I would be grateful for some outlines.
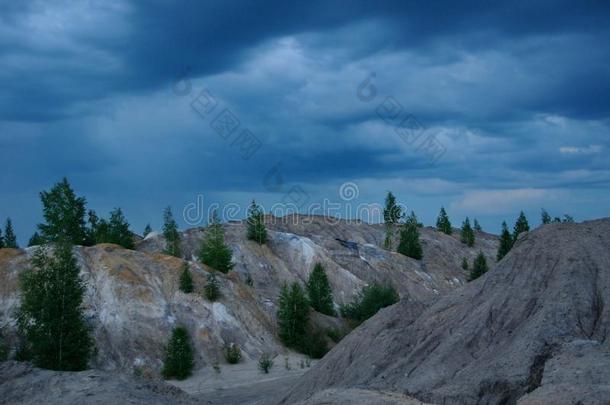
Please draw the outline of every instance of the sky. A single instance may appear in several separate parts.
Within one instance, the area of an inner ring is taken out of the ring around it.
[[[543,206],[555,217],[568,213],[579,221],[610,215],[610,6],[602,1],[457,2],[277,1],[28,1],[0,1],[0,222],[11,216],[21,244],[25,244],[42,218],[39,194],[65,176],[93,210],[105,217],[112,208],[121,206],[134,231],[141,232],[147,222],[159,230],[164,206],[170,205],[181,228],[203,225],[208,208],[219,205],[225,219],[241,218],[253,197],[268,211],[280,212],[285,207],[322,214],[353,217],[381,203],[389,190],[427,225],[433,224],[442,205],[457,227],[466,216],[477,218],[485,230],[497,232],[503,219],[512,225],[521,209],[536,226]]]

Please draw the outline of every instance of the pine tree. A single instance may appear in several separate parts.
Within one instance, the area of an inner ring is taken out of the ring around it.
[[[54,185],[50,191],[44,191],[40,193],[41,200],[43,205],[43,215],[46,223],[37,225],[43,238],[50,242],[63,242],[78,245],[86,243],[87,239],[87,235],[84,218],[86,209],[86,201],[84,197],[77,197],[65,177],[62,181]]]
[[[400,239],[397,251],[398,252],[409,257],[419,260],[423,258],[423,251],[419,239],[419,229],[417,219],[413,210],[410,215],[402,226],[400,233]]]
[[[309,316],[309,303],[301,286],[297,282],[293,282],[289,288],[286,284],[282,285],[279,301],[279,306],[277,314],[279,333],[279,337],[286,346],[298,349],[302,349],[307,331]]]
[[[218,281],[214,273],[209,273],[206,279],[206,284],[204,288],[204,293],[206,298],[211,301],[216,301],[220,296],[220,289]]]
[[[162,373],[165,379],[175,378],[179,380],[185,379],[191,375],[194,366],[193,351],[187,329],[183,327],[174,328],[166,350],[166,355]]]
[[[152,229],[149,223],[145,226],[143,234],[143,238],[144,238],[152,232]]]
[[[108,222],[108,238],[107,242],[117,244],[127,249],[134,249],[134,241],[132,232],[129,229],[129,224],[125,218],[120,208],[115,208],[110,214],[110,219]]]
[[[179,288],[182,292],[187,293],[192,293],[194,288],[193,285],[193,281],[192,277],[190,273],[188,262],[184,262],[183,264],[179,282]]]
[[[28,243],[28,247],[35,246],[37,246],[45,244],[45,240],[37,233],[39,232],[34,232],[34,233],[31,238],[30,238]]]
[[[324,268],[321,263],[316,263],[312,271],[309,276],[306,286],[310,303],[312,307],[315,310],[321,313],[331,316],[335,316],[332,291]]]
[[[481,232],[482,230],[482,228],[479,223],[477,219],[475,217],[474,222],[474,230],[477,231]]]
[[[2,235],[2,231],[0,228],[0,248],[4,248],[5,247],[4,244],[4,237]]]
[[[479,252],[479,253],[475,259],[473,265],[473,267],[470,274],[470,279],[471,281],[477,279],[488,271],[488,268],[487,263],[485,257],[482,252]]]
[[[396,198],[392,192],[388,192],[385,201],[385,207],[383,212],[385,228],[386,228],[386,234],[384,242],[384,248],[388,250],[392,250],[392,232],[394,225],[398,223],[402,219],[404,215],[402,211],[401,207],[396,204]]]
[[[497,261],[501,260],[511,249],[513,244],[513,240],[511,235],[508,229],[508,227],[505,221],[503,221],[502,226],[502,231],[500,237],[500,241],[497,254]]]
[[[530,229],[527,219],[523,211],[521,211],[519,216],[515,224],[513,234],[513,241],[516,241],[519,235],[524,232],[528,232]]]
[[[544,224],[548,224],[552,222],[552,219],[548,212],[543,208],[541,211],[541,223]]]
[[[12,222],[10,218],[7,218],[5,228],[4,242],[4,246],[8,248],[15,248],[15,249],[19,248],[15,234],[12,226]]]
[[[251,240],[255,241],[260,245],[265,244],[267,240],[267,232],[265,227],[264,218],[264,214],[260,207],[256,203],[253,199],[248,211],[247,226],[247,238]]]
[[[20,332],[25,338],[34,362],[38,367],[59,370],[76,371],[86,369],[92,350],[93,341],[90,336],[90,329],[85,320],[82,306],[83,296],[86,288],[79,276],[79,268],[73,255],[71,245],[64,243],[54,244],[54,251],[52,257],[44,247],[37,249],[32,262],[35,269],[29,269],[21,276],[21,306],[18,311],[17,321]]]
[[[452,226],[448,216],[443,206],[441,209],[438,217],[436,226],[438,230],[448,235],[452,235]]]
[[[462,224],[461,231],[461,242],[465,244],[470,247],[474,246],[475,240],[475,235],[473,229],[471,228],[470,221],[468,217],[467,216],[465,220]]]
[[[467,271],[469,269],[469,265],[467,259],[464,257],[462,261],[462,262],[461,266],[463,270]]]
[[[171,211],[171,207],[167,206],[164,212],[164,217],[163,234],[165,238],[165,247],[164,252],[169,255],[177,257],[182,257],[181,248],[181,237],[178,231],[177,223],[174,219]]]
[[[200,248],[199,257],[200,261],[216,270],[226,273],[232,269],[234,265],[232,262],[232,250],[225,244],[224,237],[224,231],[217,214],[215,210],[212,214],[212,219]]]

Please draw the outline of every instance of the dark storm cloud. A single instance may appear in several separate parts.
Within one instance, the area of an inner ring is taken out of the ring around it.
[[[572,190],[595,187],[597,195],[610,186],[609,141],[610,94],[609,7],[603,2],[448,2],[444,3],[393,1],[376,4],[368,1],[252,2],[248,1],[180,2],[152,1],[40,1],[2,2],[0,8],[0,181],[6,197],[0,208],[17,207],[23,194],[35,200],[36,191],[67,174],[104,211],[118,204],[132,210],[137,227],[166,203],[180,204],[198,192],[232,195],[264,193],[263,180],[270,169],[280,162],[287,184],[302,184],[312,194],[330,184],[359,178],[381,196],[388,188],[417,184],[417,193],[440,196],[422,207],[474,190],[458,207],[475,207],[486,198],[480,189],[564,188]],[[189,107],[190,96],[182,98],[171,93],[173,80],[185,73],[197,92],[205,87],[262,141],[262,147],[252,159],[243,161],[230,142],[222,139]],[[397,138],[394,124],[385,123],[375,108],[388,96],[398,101],[405,114],[412,114],[447,147],[447,153],[435,164],[430,164],[420,151]],[[365,103],[356,96],[357,86],[373,71],[378,98]],[[556,197],[553,193],[522,191],[518,203]],[[23,213],[17,222],[21,233],[35,221]]]

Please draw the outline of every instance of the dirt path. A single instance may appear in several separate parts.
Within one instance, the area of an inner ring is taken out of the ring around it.
[[[168,381],[173,385],[200,399],[206,404],[245,404],[260,405],[267,404],[271,398],[286,390],[303,374],[309,370],[303,356],[295,354],[287,356],[277,356],[274,360],[274,364],[269,373],[265,374],[259,371],[257,361],[250,361],[234,365],[224,364],[220,366],[220,372],[215,371],[211,366],[199,370],[189,379],[182,381]],[[315,364],[312,360],[311,365]]]

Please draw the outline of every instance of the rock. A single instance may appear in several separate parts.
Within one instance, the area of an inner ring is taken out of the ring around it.
[[[26,363],[8,361],[0,364],[0,403],[7,404],[37,405],[42,404],[54,405],[87,404],[145,404],[150,405],[173,404],[189,404],[202,403],[202,401],[196,401],[179,389],[159,381],[151,381],[114,373],[97,370],[91,370],[79,372],[62,372],[38,369]]]
[[[277,402],[285,405],[309,400],[329,389],[360,389],[397,392],[428,402],[443,404],[596,404],[609,402],[610,316],[607,305],[610,300],[610,218],[576,224],[550,224],[523,235],[508,255],[483,277],[442,297],[427,308],[417,301],[407,299],[381,311],[345,338],[293,387],[290,393]],[[368,402],[355,400],[353,404]]]

